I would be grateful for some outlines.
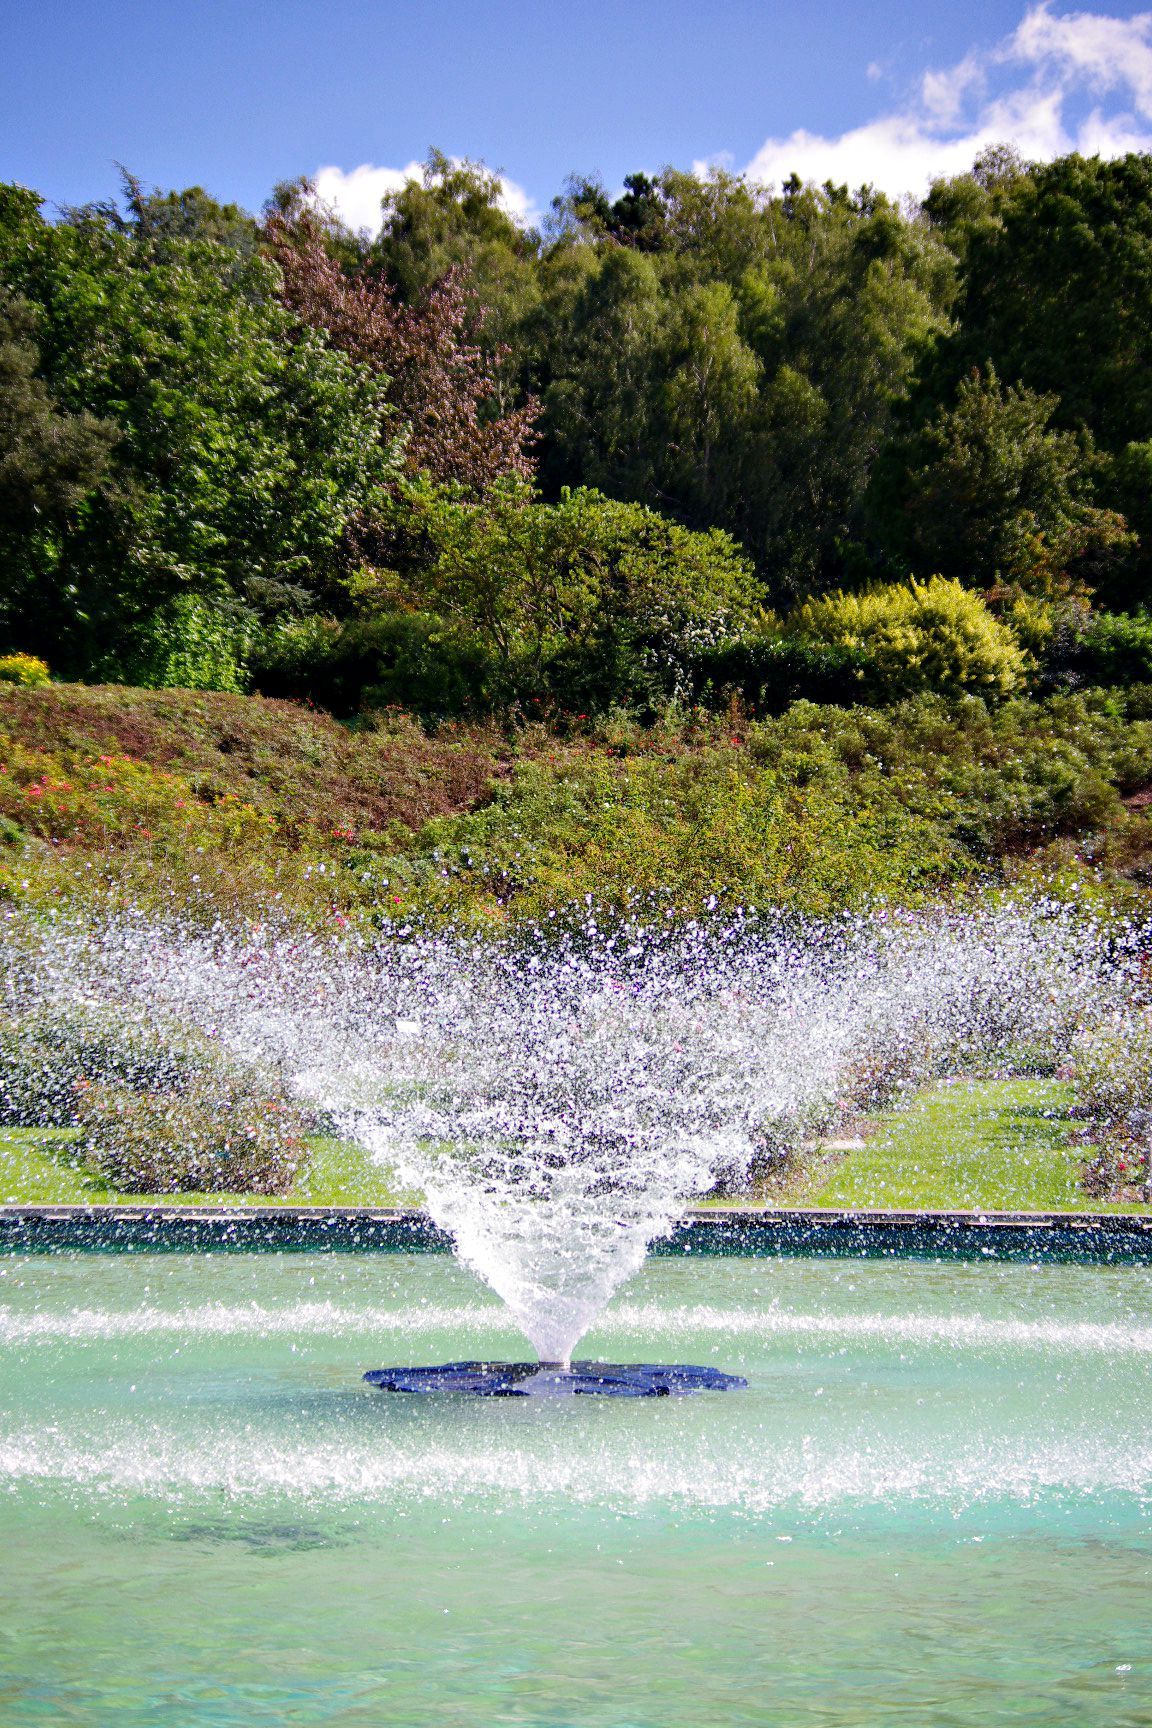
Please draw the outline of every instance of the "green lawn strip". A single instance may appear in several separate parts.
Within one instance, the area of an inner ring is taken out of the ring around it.
[[[1089,1198],[1080,1184],[1083,1149],[1073,1138],[1072,1087],[1053,1079],[1028,1078],[1005,1080],[957,1080],[940,1085],[872,1123],[862,1146],[843,1153],[827,1152],[812,1164],[806,1178],[788,1192],[785,1204],[862,1209],[914,1209],[1078,1212],[1151,1211],[1146,1205]]]
[[[0,1202],[7,1204],[77,1204],[109,1202],[117,1197],[99,1176],[85,1168],[76,1129],[10,1128],[0,1129]]]
[[[1152,1212],[1148,1205],[1088,1198],[1079,1184],[1083,1149],[1074,1141],[1070,1086],[1051,1079],[954,1081],[938,1086],[874,1121],[863,1144],[846,1152],[827,1151],[814,1157],[803,1178],[768,1204],[871,1210],[987,1210],[1105,1213],[1117,1211]],[[359,1146],[334,1139],[314,1137],[308,1167],[289,1194],[281,1198],[213,1193],[145,1196],[118,1193],[84,1167],[76,1130],[0,1129],[0,1202],[32,1204],[150,1202],[167,1205],[302,1205],[368,1207],[419,1204],[419,1196],[399,1192]]]
[[[376,1207],[419,1205],[420,1196],[397,1188],[389,1172],[374,1164],[360,1145],[332,1138],[313,1137],[308,1165],[283,1203],[293,1205],[306,1204],[332,1206]],[[214,1196],[204,1196],[210,1202]]]
[[[289,1194],[281,1197],[213,1192],[151,1195],[118,1192],[84,1166],[77,1129],[59,1130],[0,1128],[0,1202],[11,1204],[148,1204],[203,1206],[262,1206],[295,1205],[377,1207],[416,1204],[419,1198],[398,1190],[359,1146],[328,1137],[312,1137],[308,1165]]]

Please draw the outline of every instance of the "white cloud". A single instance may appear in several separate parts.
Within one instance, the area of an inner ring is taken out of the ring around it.
[[[413,161],[401,169],[364,163],[348,171],[332,164],[319,168],[313,177],[320,202],[333,207],[346,223],[356,231],[366,230],[375,235],[380,226],[382,198],[387,194],[401,190],[406,182],[423,180],[423,164]],[[527,227],[538,221],[538,214],[527,192],[517,183],[502,175],[500,179],[500,205],[518,226]]]
[[[1123,19],[1092,12],[1054,14],[1049,0],[1030,8],[1015,31],[988,51],[972,51],[954,66],[926,71],[907,105],[837,136],[826,137],[801,129],[766,141],[746,169],[752,179],[778,185],[793,172],[820,184],[826,179],[856,187],[868,182],[892,195],[923,194],[933,179],[966,171],[980,151],[994,143],[1011,143],[1029,160],[1047,159],[1074,150],[1111,157],[1133,150],[1152,150],[1152,12]]]
[[[386,194],[398,191],[410,180],[421,181],[422,165],[414,160],[403,169],[379,167],[366,163],[347,171],[331,165],[319,168],[313,176],[319,200],[337,211],[345,223],[355,231],[367,230],[374,235],[379,230],[381,219],[381,201]]]

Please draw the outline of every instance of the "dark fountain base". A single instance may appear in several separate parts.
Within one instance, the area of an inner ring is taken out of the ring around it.
[[[703,1390],[727,1390],[746,1387],[746,1379],[711,1368],[687,1365],[611,1364],[583,1361],[566,1368],[553,1364],[465,1361],[437,1366],[377,1369],[366,1372],[363,1379],[380,1390],[410,1393],[454,1392],[489,1397],[564,1397],[582,1394],[622,1397],[643,1397],[681,1395]]]

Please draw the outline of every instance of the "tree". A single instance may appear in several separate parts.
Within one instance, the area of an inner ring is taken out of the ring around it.
[[[874,488],[881,533],[890,549],[902,551],[910,566],[921,573],[936,572],[985,588],[1000,580],[1042,593],[1058,591],[1077,579],[1094,581],[1129,543],[1124,520],[1092,503],[1093,462],[1091,440],[1051,425],[1058,403],[1055,394],[1041,395],[1021,385],[1004,386],[991,367],[985,375],[975,370],[960,383],[953,406],[943,408],[908,445]]]
[[[480,322],[472,334],[494,352],[511,343],[533,304],[538,237],[532,230],[520,227],[506,209],[501,178],[479,162],[453,160],[438,150],[430,151],[420,182],[410,181],[382,201],[382,226],[369,251],[369,261],[392,286],[403,303],[415,304],[452,270],[458,270],[472,291]]]
[[[28,545],[34,567],[13,624],[64,671],[145,677],[156,660],[156,635],[190,598],[204,615],[224,617],[238,642],[247,620],[309,606],[343,565],[345,532],[396,469],[396,453],[383,431],[387,409],[380,383],[316,335],[290,342],[290,319],[278,302],[274,267],[217,240],[152,232],[131,219],[88,210],[50,226],[41,219],[0,228],[0,278],[34,305],[38,322],[41,379],[63,414],[112,422],[118,435],[110,460],[51,544]]]
[[[574,482],[602,488],[618,496],[652,500],[658,494],[658,424],[654,424],[662,382],[661,363],[668,312],[667,296],[658,262],[643,253],[615,246],[581,260],[581,267],[560,274],[553,269],[544,342],[548,376],[543,395],[543,427],[547,440],[544,472],[554,487]]]
[[[331,344],[384,381],[389,402],[408,431],[403,460],[410,472],[425,472],[438,482],[455,481],[477,496],[502,475],[530,475],[533,465],[529,450],[537,408],[531,400],[506,415],[496,412],[498,358],[485,353],[466,333],[475,320],[472,301],[456,265],[409,304],[401,301],[377,268],[364,263],[348,269],[328,247],[323,229],[311,219],[291,223],[272,215],[265,230],[281,275],[283,300],[302,331],[321,332]]]
[[[140,237],[156,242],[166,240],[202,240],[233,250],[245,257],[252,257],[260,247],[260,226],[252,216],[235,204],[216,201],[200,186],[166,192],[147,188],[140,179],[126,170],[122,170],[122,181],[127,213],[121,220]],[[116,220],[118,213],[112,206],[112,221]]]
[[[37,375],[39,362],[35,314],[26,300],[0,287],[0,534],[55,529],[96,485],[105,471],[117,436],[115,425],[84,412],[63,412],[45,382]]]
[[[953,181],[935,189],[925,206],[930,220],[950,243],[961,247],[964,260],[958,327],[940,357],[952,380],[975,366],[993,365],[1001,377],[1058,398],[1057,420],[1066,426],[1089,428],[1100,447],[1115,452],[1131,441],[1152,438],[1152,156],[1131,154],[1113,161],[1070,155],[1023,170],[1018,162],[970,180],[960,201]]]
[[[29,590],[39,564],[51,560],[78,507],[106,473],[118,432],[113,424],[85,412],[64,412],[38,374],[39,356],[34,312],[25,300],[0,287],[0,552],[6,577],[0,592],[0,625],[8,635],[16,632],[22,623]]]
[[[786,597],[826,585],[840,573],[846,545],[859,530],[867,483],[924,350],[943,331],[954,279],[951,259],[925,223],[910,221],[877,193],[795,185],[773,199],[729,175],[702,180],[669,172],[658,182],[661,245],[626,243],[617,218],[578,187],[571,193],[570,219],[542,264],[544,334],[539,343],[543,401],[544,473],[550,485],[588,483],[669,509],[691,526],[720,525],[748,546],[772,594]]]

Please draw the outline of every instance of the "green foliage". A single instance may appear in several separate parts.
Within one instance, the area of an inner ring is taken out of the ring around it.
[[[903,554],[915,570],[931,570],[985,587],[1000,579],[1041,592],[1057,591],[1071,573],[1094,580],[1129,543],[1122,517],[1091,503],[1092,453],[1090,440],[1051,426],[1058,396],[1042,396],[1020,385],[1003,386],[991,367],[985,376],[976,371],[960,382],[954,405],[942,409],[906,447],[893,449],[873,485],[877,525],[890,550]]]
[[[524,319],[536,300],[532,268],[537,238],[519,227],[504,207],[501,180],[480,162],[454,161],[439,151],[431,150],[420,181],[411,180],[382,200],[381,227],[367,254],[369,264],[386,276],[406,303],[414,304],[451,270],[461,270],[475,286],[484,315],[479,335],[492,347],[498,347]]]
[[[8,683],[24,688],[38,688],[50,683],[50,670],[46,662],[36,656],[20,653],[14,653],[0,656],[0,683]]]
[[[943,329],[953,286],[952,260],[924,226],[904,222],[883,197],[795,187],[774,198],[722,173],[705,182],[671,172],[636,188],[627,212],[607,211],[586,188],[574,189],[557,245],[540,262],[541,304],[526,336],[535,356],[530,375],[544,398],[544,473],[551,483],[590,483],[615,495],[661,503],[696,526],[720,525],[745,543],[776,596],[824,583],[857,519],[873,463],[926,344]],[[644,238],[621,246],[623,230],[638,224]]]
[[[38,562],[50,556],[57,537],[72,522],[85,497],[107,473],[117,435],[115,424],[85,411],[70,412],[39,374],[40,354],[36,314],[28,301],[7,289],[0,278],[0,560],[5,568],[0,594],[0,627],[14,632],[30,599],[29,588]]]
[[[831,647],[861,651],[867,658],[862,683],[875,694],[931,689],[950,694],[970,692],[1001,699],[1024,685],[1025,661],[1013,633],[996,619],[979,596],[956,581],[934,577],[925,582],[881,586],[859,593],[838,593],[805,603],[789,620],[789,628],[805,639]]]
[[[1076,646],[1075,662],[1078,670],[1091,681],[1103,685],[1152,684],[1152,614],[1143,609],[1134,614],[1098,613],[1090,619]]]
[[[390,882],[402,889],[405,908],[466,921],[505,916],[540,918],[557,908],[586,899],[617,907],[640,904],[685,914],[716,903],[784,907],[815,915],[890,899],[911,904],[966,874],[964,862],[937,829],[907,813],[900,799],[875,781],[865,789],[840,765],[826,757],[816,773],[806,763],[775,770],[721,746],[675,760],[644,756],[623,760],[599,751],[561,765],[527,764],[479,812],[428,825],[407,857],[387,860]]]
[[[347,620],[314,617],[287,623],[253,650],[253,677],[267,695],[309,700],[343,716],[398,707],[434,720],[488,714],[508,700],[507,686],[493,650],[477,636],[432,613],[376,610]]]
[[[1053,696],[1042,703],[1019,698],[996,704],[971,695],[956,701],[925,693],[884,711],[860,706],[842,710],[799,703],[781,717],[749,729],[748,751],[773,765],[805,760],[816,773],[828,755],[848,767],[863,788],[877,776],[913,814],[934,821],[972,860],[986,865],[1038,853],[1064,836],[1082,836],[1081,845],[1101,855],[1100,834],[1148,836],[1142,818],[1128,819],[1120,798],[1152,783],[1152,723],[1128,718],[1100,693]]]
[[[385,410],[381,384],[314,335],[290,342],[290,319],[277,300],[275,272],[260,257],[197,231],[83,210],[56,224],[25,223],[23,244],[6,246],[0,231],[0,275],[36,308],[41,374],[59,412],[85,428],[113,425],[117,439],[106,469],[52,532],[23,540],[21,585],[10,623],[32,647],[46,646],[63,668],[147,678],[168,650],[157,648],[154,615],[189,598],[211,611],[242,606],[253,616],[304,605],[341,567],[344,531],[394,471],[394,453],[380,434]],[[192,643],[189,658],[203,657],[203,644]]]
[[[775,629],[754,629],[697,654],[693,669],[694,695],[707,706],[716,706],[720,699],[738,697],[755,716],[783,713],[794,701],[843,705],[864,700],[873,667],[867,648],[853,643],[816,641]]]
[[[925,372],[923,396],[934,405],[947,402],[955,382],[973,367],[994,367],[999,376],[1054,400],[1053,423],[1092,442],[1100,454],[1094,468],[1094,503],[1122,514],[1141,538],[1132,555],[1088,579],[1106,581],[1107,596],[1123,604],[1146,599],[1152,568],[1152,526],[1139,449],[1152,438],[1152,387],[1147,360],[1152,281],[1152,157],[1133,153],[1112,161],[1069,154],[1050,163],[1024,165],[1007,159],[935,188],[925,207],[933,229],[962,262],[957,322]]]
[[[226,1192],[277,1195],[285,1193],[295,1180],[305,1160],[304,1123],[299,1114],[250,1080],[217,1076],[193,1080],[176,1092],[141,1092],[114,1085],[92,1084],[78,1092],[77,1114],[88,1161],[110,1186],[124,1193]]]
[[[619,198],[591,180],[573,182],[539,235],[517,226],[489,169],[432,153],[422,176],[384,200],[379,234],[355,236],[317,208],[305,181],[278,188],[261,224],[196,187],[161,193],[125,175],[122,199],[44,218],[37,194],[0,186],[0,634],[65,675],[239,692],[254,674],[262,688],[325,703],[347,715],[400,703],[425,716],[589,716],[626,708],[650,721],[670,703],[721,706],[734,694],[763,716],[797,700],[891,702],[922,688],[1005,696],[1029,669],[1041,690],[1093,677],[1125,685],[1150,676],[1142,621],[1152,563],[1152,394],[1148,383],[1149,161],[1024,163],[1002,148],[905,210],[873,191],[787,182],[776,194],[729,173],[630,175]],[[984,591],[992,613],[958,598],[949,583]],[[876,586],[908,572],[926,580],[908,589]],[[793,612],[786,632],[761,608]]]
[[[151,614],[143,627],[135,662],[136,681],[145,686],[230,691],[241,691],[245,684],[245,659],[249,634],[242,616],[234,606],[231,617],[220,603],[214,606],[201,596],[186,593],[171,601],[166,607]]]
[[[520,482],[506,481],[494,486],[482,505],[429,485],[411,487],[402,497],[401,570],[359,590],[366,608],[378,594],[388,612],[399,602],[433,609],[443,621],[436,643],[457,666],[468,642],[473,656],[489,658],[494,671],[490,695],[507,703],[554,703],[584,712],[681,693],[687,688],[689,666],[702,651],[737,632],[757,615],[757,597],[749,566],[734,543],[720,531],[694,533],[642,506],[612,501],[591,490],[563,491],[557,504],[547,504]],[[428,651],[435,633],[423,623],[415,633]]]
[[[993,365],[1000,375],[1059,398],[1063,423],[1087,428],[1109,450],[1152,435],[1152,381],[1146,359],[1144,312],[1152,298],[1152,157],[1132,154],[1111,161],[1074,155],[1026,167],[1005,162],[1000,173],[965,178],[963,207],[956,201],[955,182],[934,192],[926,207],[935,230],[964,256],[964,277],[959,322],[944,357],[956,376],[972,365]]]

